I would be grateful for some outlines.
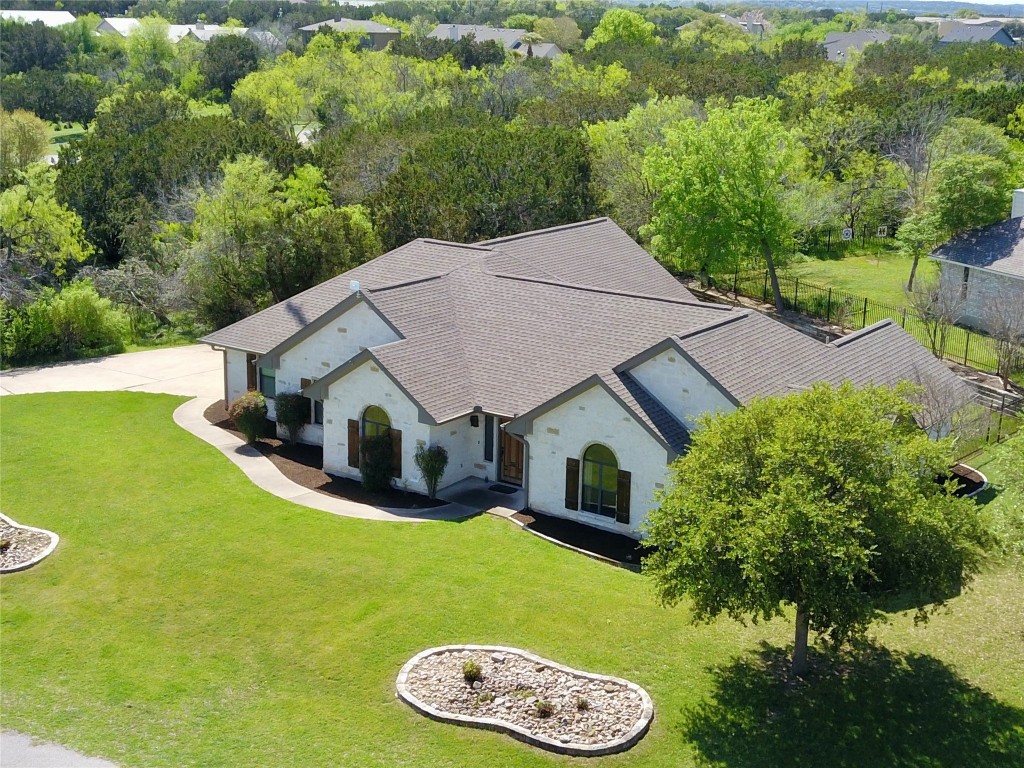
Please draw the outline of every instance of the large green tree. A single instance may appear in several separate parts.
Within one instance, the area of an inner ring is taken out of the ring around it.
[[[500,124],[443,131],[408,154],[371,202],[385,249],[393,248],[417,237],[431,237],[462,242],[471,242],[586,219],[597,209],[590,186],[590,161],[580,133],[559,128],[510,128]]]
[[[808,630],[826,634],[836,644],[861,634],[897,597],[916,607],[921,620],[927,619],[928,610],[957,592],[977,571],[990,538],[972,501],[953,496],[949,489],[935,481],[949,467],[948,443],[931,441],[915,422],[911,390],[821,385],[787,397],[756,400],[735,412],[705,416],[688,453],[672,466],[672,481],[647,523],[647,542],[657,549],[643,563],[662,601],[670,605],[689,597],[695,620],[708,621],[723,613],[735,619],[767,620],[782,615],[786,606],[796,609],[794,672],[805,671]]]
[[[203,49],[199,69],[209,88],[219,90],[225,98],[230,98],[235,82],[256,70],[259,64],[259,50],[253,41],[243,36],[234,34],[222,34],[213,38]]]
[[[806,179],[803,150],[795,134],[781,123],[777,100],[738,100],[731,106],[709,107],[706,120],[690,119],[667,131],[666,147],[654,147],[645,159],[645,173],[660,191],[651,225],[645,230],[658,257],[677,268],[707,273],[734,269],[745,260],[761,261],[769,273],[776,309],[781,312],[784,306],[777,276],[777,265],[794,251],[794,234],[798,225],[800,195],[794,193]]]
[[[355,205],[336,209],[331,203],[322,172],[313,166],[300,166],[289,177],[282,177],[263,157],[244,155],[223,164],[223,177],[210,192],[202,195],[196,206],[193,241],[188,258],[188,274],[202,317],[217,326],[228,324],[354,267],[380,254],[380,245],[364,209]]]
[[[13,171],[24,171],[30,164],[41,160],[49,142],[49,129],[46,123],[35,115],[24,110],[16,110],[9,112],[0,109],[0,184],[4,184]]]

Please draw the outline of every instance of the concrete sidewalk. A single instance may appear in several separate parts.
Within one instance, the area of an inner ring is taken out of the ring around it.
[[[65,391],[136,391],[219,398],[223,396],[223,356],[206,345],[192,345],[145,351],[36,367],[14,369],[0,373],[0,395],[5,395]]]
[[[87,756],[56,744],[36,741],[31,737],[14,731],[5,730],[0,735],[0,767],[5,768],[118,768],[117,765],[104,759]]]
[[[215,447],[237,466],[255,485],[280,498],[311,508],[346,517],[393,522],[451,521],[465,518],[483,510],[455,503],[433,508],[414,510],[377,507],[317,492],[300,485],[285,477],[268,458],[230,433],[209,423],[204,415],[205,410],[220,398],[204,398],[200,397],[183,404],[173,414],[174,422],[197,437]]]

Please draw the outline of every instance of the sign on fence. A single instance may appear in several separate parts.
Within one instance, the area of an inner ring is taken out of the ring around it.
[[[852,228],[842,228],[842,241],[850,241],[853,239],[854,233]]]

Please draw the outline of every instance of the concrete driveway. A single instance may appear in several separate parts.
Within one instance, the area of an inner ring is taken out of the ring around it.
[[[159,349],[37,367],[14,369],[0,373],[0,395],[64,391],[136,391],[191,396],[223,398],[223,355],[205,345],[190,346]]]

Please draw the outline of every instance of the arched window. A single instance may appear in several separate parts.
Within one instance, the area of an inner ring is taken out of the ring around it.
[[[391,426],[390,420],[386,412],[381,408],[377,406],[368,406],[364,412],[363,416],[362,433],[364,437],[370,437],[389,433]]]
[[[582,510],[610,517],[616,516],[618,466],[615,456],[609,448],[595,443],[586,450],[583,457],[582,478]]]

